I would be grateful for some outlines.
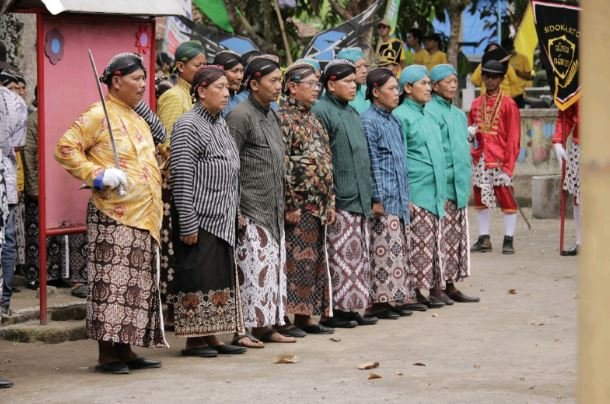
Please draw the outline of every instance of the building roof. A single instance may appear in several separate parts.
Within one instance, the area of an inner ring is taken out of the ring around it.
[[[17,11],[29,9],[37,9],[44,8],[54,15],[66,13],[104,14],[125,15],[157,16],[172,15],[180,15],[185,16],[185,12],[180,1],[174,0],[138,0],[120,1],[86,0],[13,0],[7,11]]]

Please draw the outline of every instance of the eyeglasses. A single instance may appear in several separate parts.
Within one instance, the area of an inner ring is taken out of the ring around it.
[[[321,89],[322,85],[320,82],[316,81],[293,81],[298,84],[302,84],[309,88],[314,89],[314,88]]]

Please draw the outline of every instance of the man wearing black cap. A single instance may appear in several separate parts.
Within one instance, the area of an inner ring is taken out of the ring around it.
[[[221,114],[225,117],[236,107],[241,100],[238,97],[239,90],[241,89],[241,83],[243,79],[244,71],[244,66],[240,57],[237,53],[229,50],[224,50],[216,53],[213,63],[214,65],[218,65],[223,67],[228,82],[229,94],[229,99],[227,104]]]
[[[146,85],[146,73],[141,56],[131,53],[121,53],[112,58],[99,80],[108,86],[108,95],[105,100],[107,116],[100,102],[94,104],[76,120],[58,142],[54,157],[69,173],[92,188],[92,197],[87,210],[87,238],[89,243],[87,316],[86,331],[88,337],[98,341],[99,356],[96,371],[115,374],[127,374],[130,370],[160,367],[161,362],[138,357],[131,349],[132,345],[147,347],[168,346],[163,331],[158,274],[160,231],[163,212],[161,197],[161,177],[155,154],[155,147],[149,126],[133,109],[142,99]],[[116,148],[112,144],[107,124],[111,126]],[[120,159],[120,169],[115,166],[115,158]]]
[[[240,227],[235,252],[239,276],[245,328],[252,328],[252,335],[236,336],[235,343],[250,348],[261,347],[257,337],[264,342],[295,342],[294,337],[286,337],[274,330],[272,326],[283,326],[287,296],[285,267],[284,222],[285,199],[284,192],[284,163],[285,149],[280,121],[275,111],[271,109],[271,103],[280,96],[282,87],[280,65],[276,55],[260,55],[250,59],[245,70],[243,86],[250,92],[249,97],[238,105],[227,117],[227,124],[236,142],[240,157]]]
[[[492,248],[490,237],[490,225],[491,211],[498,203],[504,214],[505,233],[502,253],[507,254],[514,254],[513,237],[516,225],[516,215],[518,208],[512,189],[512,178],[520,147],[520,116],[518,107],[514,100],[500,91],[500,85],[506,73],[506,66],[495,60],[489,60],[482,66],[482,74],[486,89],[485,93],[473,101],[468,118],[471,133],[475,133],[475,146],[472,151],[473,165],[474,206],[478,211],[479,239],[471,248],[471,252],[490,252]]]

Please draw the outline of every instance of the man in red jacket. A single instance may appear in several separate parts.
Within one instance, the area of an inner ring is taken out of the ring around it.
[[[579,162],[580,156],[579,131],[578,126],[579,110],[579,106],[577,102],[564,111],[560,111],[557,118],[555,132],[553,138],[553,146],[561,168],[563,160],[566,160],[566,171],[563,185],[563,189],[569,192],[574,197],[573,212],[576,236],[576,243],[572,248],[562,251],[560,255],[569,256],[573,256],[577,255],[580,242],[580,168]],[[572,136],[572,141],[566,154],[564,145],[571,132]]]
[[[507,254],[514,254],[513,239],[516,222],[517,205],[512,189],[512,178],[520,147],[520,115],[517,105],[510,96],[501,93],[500,86],[506,72],[505,66],[496,60],[489,60],[483,65],[482,74],[486,89],[485,93],[473,101],[469,115],[469,132],[475,136],[475,145],[472,150],[473,168],[474,207],[478,210],[479,238],[471,249],[472,252],[491,252],[490,229],[491,209],[499,205],[504,214],[505,233],[502,253]]]

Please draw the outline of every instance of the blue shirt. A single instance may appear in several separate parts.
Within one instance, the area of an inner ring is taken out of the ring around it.
[[[250,94],[250,90],[247,89],[235,94],[234,98],[235,102],[233,108],[243,101],[247,99],[248,98]],[[277,102],[273,102],[270,104],[270,108],[275,111],[279,111],[279,106]],[[230,105],[227,105],[227,109],[228,107]]]
[[[371,164],[373,192],[373,202],[382,202],[386,213],[397,216],[406,223],[409,221],[409,210],[408,173],[403,143],[400,123],[390,112],[374,104],[361,115],[364,130],[368,141],[368,148]]]
[[[244,98],[240,97],[241,92],[237,94],[231,94],[230,93],[228,102],[226,106],[221,113],[221,116],[224,118],[242,101],[246,98]]]

